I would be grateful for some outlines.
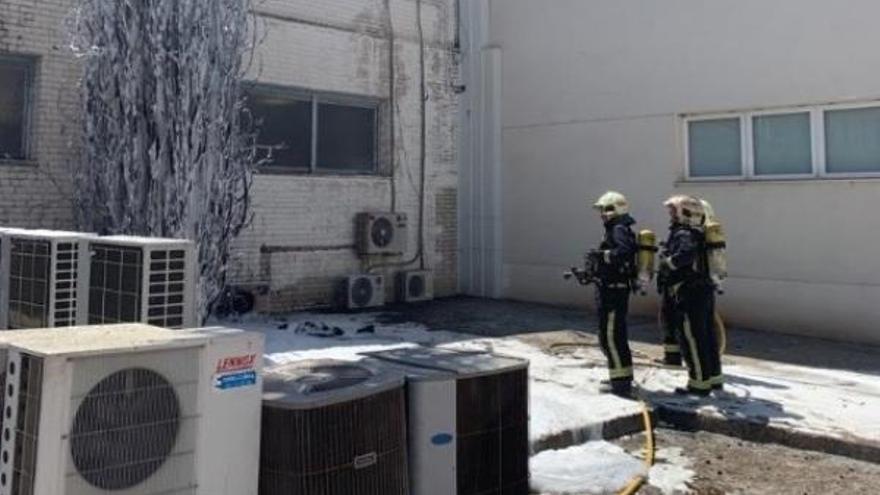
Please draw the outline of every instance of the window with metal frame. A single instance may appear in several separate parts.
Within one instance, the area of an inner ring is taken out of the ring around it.
[[[380,172],[378,153],[379,100],[369,98],[318,93],[260,84],[249,84],[245,87],[247,107],[258,128],[258,146],[261,157],[269,160],[263,172],[274,173],[331,174],[376,174]]]
[[[768,110],[734,112],[706,115],[683,116],[684,127],[685,173],[686,180],[694,181],[790,179],[810,179],[880,177],[880,102],[867,102],[783,108]]]
[[[35,63],[34,58],[0,54],[0,160],[23,160],[28,158],[28,136],[30,113],[31,92],[33,84]]]

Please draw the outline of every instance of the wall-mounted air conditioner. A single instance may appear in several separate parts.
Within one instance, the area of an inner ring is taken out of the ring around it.
[[[0,450],[0,495],[105,495],[118,494],[257,495],[261,382],[262,335],[225,329],[175,331],[137,324],[109,326],[77,327],[64,330],[30,330],[28,335],[10,343],[7,362],[5,422]]]
[[[407,216],[403,213],[362,213],[357,216],[357,245],[359,253],[363,255],[399,255],[405,253],[407,246]]]
[[[408,495],[404,385],[403,375],[370,367],[366,364],[334,361],[307,361],[283,365],[269,370],[265,373],[260,468],[260,495]]]
[[[57,231],[4,228],[0,230],[0,328],[20,329],[71,326],[85,323],[87,319],[86,311],[87,289],[86,284],[89,262],[87,243],[93,236],[81,233]]]
[[[398,301],[409,303],[422,302],[430,300],[434,298],[433,276],[432,272],[427,270],[415,270],[398,273]]]
[[[380,275],[364,274],[348,276],[345,284],[346,306],[349,309],[360,309],[383,306],[385,302],[385,296],[384,277]]]
[[[473,353],[421,347],[365,354],[407,375],[408,431],[410,458],[410,474],[412,495],[473,495],[491,493],[529,495],[528,442],[528,361],[482,353]]]
[[[121,236],[109,236],[98,238],[90,242],[91,261],[89,287],[88,324],[107,324],[129,322],[140,322],[168,328],[189,328],[197,325],[196,311],[197,257],[194,242],[186,240]]]

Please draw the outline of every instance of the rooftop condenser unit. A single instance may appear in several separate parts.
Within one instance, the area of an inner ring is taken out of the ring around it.
[[[365,364],[323,360],[299,362],[267,370],[264,390],[260,471],[260,495],[408,495],[404,383],[404,377],[397,373],[375,369]]]
[[[72,232],[2,228],[0,232],[0,329],[21,329],[71,326],[86,323],[87,278],[89,259],[86,243],[93,235]]]
[[[6,371],[4,422],[0,457],[0,495],[257,495],[257,483],[262,335],[225,329],[176,331],[137,324],[108,326],[80,327],[64,330],[33,330],[9,343]]]
[[[463,352],[437,348],[419,347],[365,354],[407,375],[407,399],[411,486],[413,495],[480,495],[484,494],[529,495],[528,452],[528,361],[479,352]]]
[[[121,236],[108,236],[95,239],[90,243],[91,263],[89,282],[89,299],[88,324],[106,324],[130,322],[139,322],[169,328],[190,328],[196,326],[196,294],[197,260],[194,242],[186,240]]]

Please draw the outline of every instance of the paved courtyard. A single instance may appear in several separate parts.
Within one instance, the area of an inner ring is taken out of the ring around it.
[[[296,313],[272,317],[248,316],[232,324],[264,332],[267,337],[266,364],[318,357],[357,360],[360,352],[420,344],[466,349],[483,349],[530,360],[530,437],[533,454],[554,457],[549,466],[585,458],[581,449],[601,448],[610,441],[626,446],[626,436],[641,433],[643,402],[664,432],[658,435],[658,452],[694,452],[686,462],[696,463],[708,455],[721,455],[723,442],[756,442],[741,450],[758,460],[801,455],[827,466],[827,473],[845,473],[851,468],[862,478],[880,484],[877,471],[863,466],[880,462],[880,423],[876,419],[880,406],[880,348],[836,343],[814,339],[730,328],[727,354],[724,359],[727,386],[724,394],[702,400],[680,397],[671,392],[685,381],[685,370],[659,366],[652,361],[661,356],[660,335],[653,320],[633,317],[632,340],[640,402],[598,393],[599,381],[606,377],[604,359],[598,347],[594,319],[584,311],[513,302],[455,298],[420,305],[387,307],[372,313]],[[648,474],[660,486],[646,487],[642,493],[758,493],[728,490],[735,477],[716,475],[701,465],[694,469],[677,466],[671,481],[662,465]],[[726,464],[734,471],[750,468],[736,456],[727,459],[707,459],[724,474]],[[777,486],[765,493],[825,493],[817,491],[788,490],[795,485]],[[533,479],[539,479],[546,462],[533,465]],[[744,476],[760,479],[760,470]],[[704,444],[707,450],[699,454],[695,446]],[[702,491],[688,491],[700,485]],[[613,487],[616,480],[605,480]]]

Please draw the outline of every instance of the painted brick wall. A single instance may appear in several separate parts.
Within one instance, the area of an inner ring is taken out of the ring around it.
[[[259,28],[264,38],[249,77],[256,81],[299,88],[381,98],[387,102],[389,94],[389,32],[393,30],[396,98],[395,128],[397,209],[409,215],[409,253],[390,262],[413,258],[417,244],[419,200],[419,50],[414,0],[338,0],[327,2],[300,0],[267,0],[260,5],[262,16]],[[361,272],[366,267],[351,247],[355,242],[355,216],[362,211],[389,211],[391,203],[391,177],[349,177],[261,175],[255,179],[255,216],[253,225],[236,243],[235,281],[265,285],[269,292],[257,302],[263,311],[279,311],[332,304],[346,275]],[[435,271],[435,291],[440,297],[457,293],[456,252],[457,125],[458,97],[454,88],[458,78],[458,58],[454,48],[455,21],[454,0],[424,0],[422,12],[426,50],[426,80],[428,87],[426,142],[427,184],[425,202],[425,239],[426,265]],[[394,295],[394,276],[402,267],[377,270],[386,276],[386,298]],[[380,132],[386,150],[388,128]],[[266,245],[289,252],[265,252]]]
[[[35,80],[31,91],[30,154],[28,161],[0,161],[0,224],[7,225],[55,228],[70,228],[73,222],[70,191],[71,143],[79,129],[76,119],[78,96],[75,82],[79,67],[68,49],[64,22],[73,4],[73,0],[0,0],[0,54],[32,57],[36,60]]]
[[[265,0],[258,2],[258,30],[263,38],[248,79],[298,88],[380,98],[390,108],[389,39],[393,30],[396,102],[396,208],[410,217],[409,253],[390,262],[413,257],[417,243],[419,200],[419,53],[415,0]],[[392,178],[383,176],[335,177],[262,174],[254,179],[254,222],[235,244],[232,272],[233,282],[263,286],[269,289],[257,304],[268,312],[333,304],[335,290],[346,275],[359,272],[366,267],[350,247],[355,241],[354,217],[361,211],[388,211],[391,204]],[[67,47],[64,22],[76,0],[0,0],[0,52],[39,56],[34,103],[32,161],[0,165],[0,224],[64,228],[73,228],[69,167],[76,157],[79,67]],[[457,292],[455,194],[457,186],[457,155],[456,144],[458,100],[454,87],[458,80],[458,57],[453,45],[456,29],[455,0],[423,0],[422,16],[426,46],[427,101],[425,227],[426,265],[436,271],[436,293],[442,297]],[[388,122],[380,132],[380,147],[388,157]],[[266,246],[296,251],[264,253]],[[390,282],[399,268],[382,270]],[[388,284],[388,297],[392,296],[393,284]]]

